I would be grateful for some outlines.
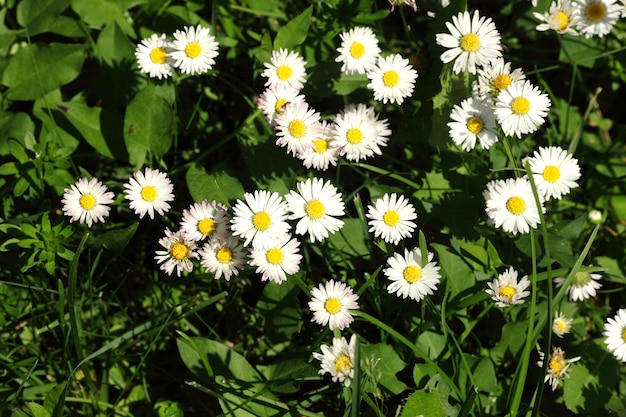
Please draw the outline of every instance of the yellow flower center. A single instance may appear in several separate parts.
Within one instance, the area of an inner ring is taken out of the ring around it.
[[[285,105],[289,103],[289,102],[287,99],[283,98],[279,99],[278,99],[275,105],[275,112],[278,114],[283,114],[283,109]]]
[[[506,203],[506,207],[509,212],[515,215],[519,215],[523,213],[524,212],[526,208],[526,204],[523,198],[522,198],[518,196],[514,196],[510,198],[509,198]]]
[[[549,165],[544,169],[543,174],[543,178],[548,182],[553,183],[559,180],[559,179],[561,175],[560,170],[557,166]]]
[[[282,263],[283,259],[283,251],[279,248],[271,248],[266,251],[266,252],[265,256],[267,261],[268,262],[274,265],[279,265]]]
[[[153,63],[158,64],[163,64],[165,61],[167,57],[167,53],[166,52],[163,48],[158,47],[153,49],[152,49],[150,53],[150,59]]]
[[[346,135],[346,138],[349,143],[355,145],[361,142],[363,135],[360,129],[356,128],[353,128],[349,129]]]
[[[291,78],[292,74],[292,70],[289,66],[285,65],[281,65],[283,66],[278,67],[276,71],[277,76],[281,81],[285,81]]]
[[[558,355],[553,357],[552,357],[549,362],[549,368],[551,373],[553,374],[557,374],[557,375],[562,371],[565,366],[565,362],[561,356],[562,355]]]
[[[200,233],[205,236],[207,236],[211,234],[215,229],[216,225],[214,220],[207,218],[202,218],[198,223],[197,228]]]
[[[399,223],[400,219],[399,213],[393,210],[388,210],[390,211],[385,212],[383,216],[383,222],[388,226],[393,227],[397,225]]]
[[[142,187],[140,194],[143,200],[149,202],[151,202],[155,200],[157,196],[157,191],[155,187],[150,185],[149,185]]]
[[[263,211],[262,211],[253,215],[252,219],[252,223],[255,228],[259,231],[264,231],[268,229],[270,227],[271,223],[271,218],[269,214]]]
[[[626,344],[626,328],[624,328],[622,332],[622,339]]]
[[[340,311],[342,306],[340,300],[334,297],[330,297],[332,298],[327,299],[324,304],[324,307],[327,312],[331,314],[335,314],[339,312]]]
[[[475,135],[480,133],[483,129],[483,122],[481,118],[477,117],[471,117],[467,122],[467,128],[471,133],[475,134]]]
[[[510,75],[506,74],[498,74],[493,81],[493,83],[494,87],[498,90],[503,90],[507,88],[512,82]]]
[[[338,373],[344,373],[348,372],[353,369],[352,368],[352,364],[350,359],[349,356],[345,355],[346,354],[341,354],[335,359],[336,371]]]
[[[325,212],[325,207],[323,203],[316,199],[310,201],[306,203],[305,208],[307,214],[311,219],[315,220],[319,219],[324,216]]]
[[[501,287],[499,291],[499,295],[502,297],[507,297],[509,302],[511,302],[513,297],[516,293],[517,291],[515,287],[506,285],[508,286]]]
[[[420,267],[414,265],[410,265],[406,267],[405,267],[403,271],[403,277],[407,282],[412,284],[413,283],[421,279],[422,271]]]
[[[180,261],[188,257],[189,250],[188,246],[181,242],[175,242],[170,248],[170,255],[175,259]]]
[[[194,59],[198,57],[202,53],[202,49],[201,45],[197,42],[190,42],[185,48],[185,52],[188,57]]]
[[[553,18],[553,22],[557,23],[556,24],[556,30],[558,31],[562,31],[566,29],[569,23],[569,18],[566,13],[562,12],[564,11],[559,11]]]
[[[523,115],[527,113],[530,109],[530,101],[527,99],[523,97],[518,97],[513,100],[513,101],[511,105],[511,108],[514,113],[518,115]]]
[[[602,19],[605,15],[605,9],[604,5],[600,2],[595,2],[586,7],[586,14],[589,19],[593,21],[597,21]]]
[[[300,138],[305,135],[306,129],[306,125],[300,120],[295,120],[291,122],[290,122],[288,126],[288,130],[291,135],[295,138]]]
[[[85,210],[89,210],[93,209],[96,205],[96,201],[95,197],[91,194],[85,194],[80,197],[79,202],[81,208]]]
[[[220,263],[227,264],[231,262],[233,257],[232,255],[232,251],[227,247],[221,247],[216,253],[216,258]]]
[[[399,81],[399,76],[397,72],[393,70],[389,70],[384,73],[382,78],[383,82],[383,84],[387,87],[393,87],[397,85]]]
[[[359,59],[363,56],[365,52],[365,48],[363,44],[359,42],[354,42],[350,47],[350,52],[351,56],[355,59]]]
[[[313,143],[314,147],[314,151],[319,154],[325,153],[328,148],[328,141],[324,139],[320,139],[318,140],[314,140]]]
[[[460,42],[460,46],[464,51],[469,52],[475,52],[480,48],[481,44],[480,40],[478,36],[472,33],[468,33],[461,38]]]
[[[560,332],[562,332],[564,331],[566,326],[564,322],[561,320],[557,320],[556,324]]]

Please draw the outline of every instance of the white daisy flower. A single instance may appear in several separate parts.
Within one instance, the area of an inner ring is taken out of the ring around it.
[[[219,279],[223,276],[227,282],[233,275],[238,276],[246,262],[246,254],[242,245],[240,245],[237,237],[227,233],[220,235],[216,235],[204,244],[203,248],[198,251],[201,265],[205,268],[207,273],[215,273],[215,279]]]
[[[265,86],[273,86],[281,84],[285,84],[297,89],[302,89],[303,85],[305,81],[306,71],[305,67],[306,63],[298,53],[293,51],[289,51],[282,47],[279,51],[273,51],[270,63],[264,63],[265,69],[261,75],[267,78]]]
[[[293,213],[289,216],[289,220],[295,220],[299,219],[296,225],[296,234],[303,235],[308,232],[312,242],[321,241],[330,235],[343,227],[344,222],[336,217],[344,216],[344,204],[341,193],[339,193],[336,187],[329,182],[319,178],[310,178],[303,182],[300,182],[296,185],[298,192],[292,190],[289,194],[285,196],[289,211]]]
[[[500,35],[491,18],[481,17],[476,10],[471,18],[469,12],[459,12],[457,16],[452,16],[452,23],[445,22],[450,33],[441,33],[436,35],[436,43],[448,49],[441,56],[442,62],[447,63],[455,60],[453,70],[457,74],[466,70],[475,75],[477,67],[486,65],[501,55],[502,48]]]
[[[288,233],[282,236],[274,239],[264,247],[253,247],[250,252],[250,259],[248,263],[252,266],[257,266],[256,273],[261,274],[262,281],[270,280],[280,284],[287,279],[287,275],[293,275],[299,271],[302,257],[299,253],[300,243]]]
[[[352,288],[341,282],[335,282],[333,279],[312,289],[311,294],[312,298],[308,304],[310,309],[314,315],[311,321],[313,321],[323,326],[329,325],[330,330],[338,329],[343,330],[351,324],[354,320],[350,310],[354,310],[359,308],[358,302],[359,296],[353,293]]]
[[[210,29],[199,25],[194,28],[193,26],[184,27],[184,31],[176,30],[174,34],[174,40],[172,43],[174,50],[172,57],[175,67],[180,69],[182,73],[191,74],[201,74],[207,72],[215,63],[214,59],[218,54],[218,45],[214,36],[210,35]]]
[[[551,104],[550,100],[546,94],[540,92],[530,81],[526,80],[511,84],[507,89],[501,91],[496,100],[495,107],[495,113],[498,121],[501,126],[504,133],[508,136],[516,136],[520,139],[523,134],[533,133],[543,123]]]
[[[152,34],[150,38],[143,39],[137,46],[135,50],[135,54],[139,68],[142,73],[147,73],[152,78],[157,77],[158,79],[167,78],[172,75],[172,69],[173,61],[171,56],[172,50],[172,43],[167,39],[165,33],[160,36],[156,34]]]
[[[354,376],[354,359],[356,340],[356,335],[352,334],[349,344],[344,337],[340,338],[334,338],[332,348],[326,345],[320,345],[321,353],[313,352],[312,354],[315,359],[321,361],[321,368],[318,374],[323,375],[327,373],[331,375],[333,382],[342,382],[344,386],[349,387]]]
[[[572,188],[578,187],[577,181],[581,175],[577,159],[573,158],[571,154],[559,147],[555,146],[548,147],[540,147],[539,150],[534,152],[533,156],[527,159],[531,170],[533,174],[533,178],[539,193],[543,195],[546,200],[551,198],[560,199],[563,195],[567,195]]]
[[[558,0],[552,2],[549,11],[542,14],[537,12],[533,12],[534,17],[544,23],[537,25],[536,30],[541,31],[553,30],[560,34],[578,35],[575,27],[580,19],[580,9],[574,6],[570,0]]]
[[[608,350],[612,352],[615,357],[622,362],[626,362],[626,309],[620,309],[613,318],[609,317],[604,325],[603,335],[607,337],[604,341],[607,346]]]
[[[89,181],[85,178],[81,178],[68,189],[64,189],[63,199],[60,202],[64,204],[62,210],[65,216],[70,217],[70,222],[78,221],[81,223],[86,223],[88,227],[91,227],[92,223],[105,222],[104,217],[109,216],[110,207],[107,205],[113,202],[114,196],[114,192],[107,192],[108,188],[100,182],[97,178],[93,178]]]
[[[566,292],[572,302],[584,300],[596,296],[596,290],[602,287],[602,283],[598,282],[602,277],[600,274],[585,272],[577,272],[574,277]],[[558,289],[562,286],[566,279],[565,277],[557,277],[553,279]]]
[[[361,104],[356,105],[350,104],[340,113],[335,117],[334,121],[331,145],[339,149],[339,154],[349,160],[358,162],[375,154],[381,154],[380,147],[385,145],[388,138],[382,135],[391,133],[388,129],[385,131],[379,130],[383,125],[379,123],[384,121],[377,121],[377,117],[373,109]]]
[[[372,219],[367,222],[370,227],[369,232],[373,232],[376,238],[380,237],[386,242],[394,245],[404,238],[411,237],[413,232],[417,226],[413,221],[417,218],[414,207],[403,195],[397,196],[396,193],[389,194],[385,193],[382,198],[377,199],[373,205],[368,206],[367,218]]]
[[[527,178],[520,178],[501,180],[494,180],[487,184],[487,189],[484,193],[486,204],[486,212],[491,220],[493,220],[495,227],[501,227],[506,232],[512,232],[513,234],[529,232],[530,227],[536,228],[540,221],[538,208],[535,201],[531,186]],[[546,212],[542,202],[541,208],[542,212]]]
[[[559,337],[562,338],[564,334],[566,334],[570,332],[573,319],[567,319],[563,313],[556,313],[553,321],[552,328],[553,333]]]
[[[525,290],[530,286],[530,282],[527,276],[523,276],[518,283],[518,272],[511,267],[508,270],[498,275],[498,277],[492,281],[487,283],[489,288],[485,290],[491,297],[496,302],[496,306],[501,307],[507,307],[511,305],[524,303],[524,298],[530,295],[530,291]]]
[[[300,91],[286,84],[280,84],[275,86],[266,88],[266,90],[262,93],[257,102],[258,107],[262,110],[268,123],[272,127],[274,127],[276,123],[276,118],[284,113],[284,109],[287,104],[296,104],[304,102],[304,96],[299,94]]]
[[[575,5],[580,9],[580,19],[577,24],[576,29],[587,38],[594,36],[602,37],[610,33],[613,27],[620,18],[623,9],[623,5],[618,4],[616,0],[576,0]]]
[[[178,278],[182,271],[192,272],[193,268],[193,264],[191,258],[198,258],[198,254],[195,251],[197,247],[195,242],[187,237],[182,231],[172,232],[166,228],[164,237],[159,240],[159,244],[167,250],[157,250],[155,258],[158,264],[161,264],[159,268],[169,275],[171,275],[175,267]]]
[[[547,368],[547,373],[544,379],[544,383],[549,382],[553,391],[557,388],[562,380],[569,378],[569,368],[572,363],[580,360],[580,356],[568,359],[565,357],[565,353],[561,348],[553,347],[552,354],[549,356]],[[540,359],[536,364],[542,368],[545,354],[543,352],[539,352]]]
[[[210,202],[204,200],[200,203],[195,203],[183,211],[183,218],[181,224],[181,230],[191,239],[195,241],[199,241],[208,237],[217,236],[221,235],[226,230],[229,220],[227,214],[227,208],[224,204],[214,201]]]
[[[262,190],[258,190],[253,193],[244,193],[244,201],[238,199],[233,209],[234,214],[231,220],[231,226],[232,234],[245,239],[244,246],[252,245],[262,247],[272,243],[273,239],[288,233],[290,226],[285,220],[287,216],[287,205],[278,193]]]
[[[166,174],[154,169],[146,168],[144,172],[138,171],[133,174],[128,183],[124,184],[124,191],[125,199],[130,200],[130,208],[135,210],[141,219],[147,213],[153,220],[155,210],[160,216],[169,211],[170,207],[168,202],[174,200],[173,190],[173,186]]]
[[[511,70],[511,62],[505,62],[502,57],[499,57],[483,67],[477,70],[478,81],[473,83],[473,91],[474,95],[482,99],[486,99],[494,103],[501,91],[507,89],[511,84],[516,83],[525,79],[525,73],[519,68]]]
[[[276,129],[278,138],[276,144],[282,147],[287,147],[287,151],[295,156],[304,152],[309,148],[313,147],[313,140],[317,139],[321,134],[320,113],[309,107],[306,102],[286,104],[282,114],[276,116]]]
[[[329,125],[327,121],[320,121],[320,135],[312,141],[313,146],[305,149],[302,153],[298,154],[298,158],[302,160],[304,166],[308,169],[313,168],[319,170],[327,170],[329,165],[336,166],[339,153],[339,149],[331,144],[331,135],[333,128]]]
[[[371,80],[366,87],[374,91],[374,99],[378,101],[402,104],[405,98],[411,96],[413,92],[415,81],[418,76],[417,72],[413,69],[408,59],[403,58],[398,54],[394,54],[384,58],[379,57],[375,66],[367,72],[367,77]]]
[[[395,253],[388,261],[389,268],[382,271],[388,279],[392,281],[387,288],[389,294],[395,293],[403,298],[408,297],[419,302],[428,295],[432,295],[436,289],[441,277],[439,272],[440,268],[436,262],[431,262],[433,258],[433,253],[428,251],[428,258],[426,264],[422,258],[420,248],[418,247],[411,250],[405,249],[403,257],[401,254]]]
[[[455,105],[450,115],[451,122],[446,123],[450,129],[449,134],[455,144],[460,145],[466,152],[475,149],[477,138],[484,150],[488,149],[498,140],[495,116],[493,111],[493,107],[484,101],[476,98],[468,98],[461,102],[460,105]]]
[[[369,27],[354,27],[347,32],[343,32],[339,35],[342,41],[341,45],[337,50],[340,54],[335,61],[342,63],[341,71],[347,74],[364,74],[374,66],[380,54],[381,50],[378,45],[378,41],[373,32]]]
[[[395,6],[398,5],[398,6],[407,5],[411,7],[414,11],[415,12],[417,12],[417,8],[416,1],[414,0],[388,0],[391,5],[391,11],[393,11]],[[442,1],[442,5],[444,4],[444,1]],[[447,6],[442,6],[444,7],[446,7]]]

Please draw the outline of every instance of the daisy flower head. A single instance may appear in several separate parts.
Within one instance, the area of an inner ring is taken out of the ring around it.
[[[339,54],[335,61],[342,63],[341,71],[347,74],[364,74],[374,66],[380,54],[381,50],[378,45],[378,41],[373,32],[369,27],[354,27],[348,31],[340,33],[341,45],[337,50]]]
[[[580,9],[580,18],[577,23],[576,29],[587,38],[595,36],[602,37],[610,33],[613,27],[621,17],[623,6],[618,3],[617,0],[576,0],[575,5]]]
[[[171,54],[173,50],[171,42],[167,39],[165,33],[160,36],[156,34],[152,34],[150,38],[143,39],[137,46],[135,50],[135,55],[139,68],[142,73],[146,73],[152,78],[157,78],[159,79],[171,77],[173,62]]]
[[[516,136],[520,139],[523,134],[533,133],[543,123],[551,104],[550,100],[546,94],[540,92],[530,81],[526,80],[511,84],[507,89],[501,91],[496,99],[495,108],[495,113],[498,121],[501,126],[504,133],[508,136]]]
[[[273,86],[281,84],[285,84],[299,90],[302,88],[305,81],[306,71],[305,67],[306,63],[300,55],[296,52],[281,48],[280,50],[272,52],[270,63],[264,63],[265,69],[261,75],[267,78],[265,86]]]
[[[551,198],[560,199],[564,195],[568,194],[572,188],[578,187],[577,181],[581,175],[577,159],[573,158],[568,152],[557,146],[551,146],[549,147],[540,147],[539,150],[534,152],[533,156],[527,159],[531,170],[533,174],[533,178],[539,192],[546,200]]]
[[[607,338],[603,341],[607,346],[608,350],[612,352],[615,357],[622,362],[626,362],[626,309],[619,309],[614,317],[609,317],[605,323],[603,334]]]
[[[596,296],[596,290],[602,287],[602,283],[598,282],[602,277],[601,274],[592,273],[579,271],[575,274],[573,279],[566,292],[572,302],[584,300]],[[565,277],[557,277],[553,279],[559,289],[564,283],[566,279]]]
[[[398,54],[394,54],[386,57],[379,57],[375,66],[368,71],[366,76],[371,80],[366,87],[374,91],[374,99],[385,104],[388,102],[402,104],[405,98],[411,96],[413,92],[415,81],[418,76],[417,72],[411,65],[409,61]]]
[[[195,242],[187,237],[183,231],[171,232],[167,227],[165,233],[165,237],[161,238],[158,243],[166,250],[157,250],[155,258],[158,264],[160,264],[160,269],[169,275],[171,275],[175,267],[178,278],[182,271],[192,272],[193,268],[193,264],[191,258],[198,258],[198,254],[195,251],[197,247]]]
[[[502,48],[500,35],[491,18],[486,18],[475,11],[471,17],[469,12],[459,12],[457,16],[452,16],[452,23],[445,22],[450,33],[440,33],[436,35],[436,43],[448,49],[441,56],[442,62],[447,63],[455,60],[453,70],[457,74],[466,70],[475,75],[478,66],[483,66],[500,56]]]
[[[232,234],[245,239],[244,246],[248,246],[251,242],[253,246],[266,246],[272,243],[275,238],[283,236],[289,232],[290,226],[285,220],[287,216],[287,205],[278,193],[264,190],[257,190],[253,193],[244,193],[244,201],[238,199],[233,209],[234,216],[231,220],[231,226]]]
[[[198,241],[215,236],[219,236],[226,230],[229,219],[226,214],[228,209],[224,204],[214,201],[210,202],[204,200],[200,203],[195,203],[183,211],[183,218],[181,224],[181,229],[191,240]]]
[[[92,223],[105,222],[104,217],[109,216],[110,207],[107,205],[113,202],[114,196],[114,192],[109,192],[107,187],[100,182],[97,178],[93,178],[89,181],[85,178],[81,178],[68,189],[64,189],[63,199],[61,200],[63,213],[70,218],[70,222],[78,221],[81,223],[86,223],[88,227],[91,227]]]
[[[304,152],[309,148],[313,147],[313,141],[320,136],[321,132],[320,117],[320,113],[309,107],[308,103],[302,102],[286,105],[282,114],[278,115],[276,119],[277,145],[283,147],[287,147],[287,151],[295,156]]]
[[[393,11],[396,5],[401,6],[406,5],[410,6],[413,10],[415,12],[417,12],[417,8],[416,1],[414,0],[388,0],[391,5],[391,11]]]
[[[313,357],[321,362],[321,368],[318,374],[323,375],[327,373],[331,375],[333,382],[342,382],[344,386],[349,387],[354,376],[354,359],[356,339],[356,335],[352,334],[349,344],[344,337],[340,338],[334,338],[332,347],[325,345],[320,345],[321,353],[313,352]]]
[[[257,266],[256,272],[260,274],[262,281],[270,280],[278,284],[280,284],[287,279],[287,275],[292,275],[299,271],[302,257],[299,253],[300,243],[288,233],[282,236],[274,239],[265,246],[251,248],[249,264],[252,266]]]
[[[343,330],[351,324],[354,320],[350,310],[354,310],[359,308],[358,302],[359,296],[353,293],[352,288],[341,282],[337,282],[331,279],[324,284],[312,289],[311,294],[312,298],[308,305],[314,316],[311,320],[323,326],[329,325],[330,330],[338,329]]]
[[[381,154],[379,146],[386,144],[386,138],[380,135],[376,123],[375,112],[363,104],[354,105],[350,104],[341,112],[335,116],[331,142],[331,146],[339,148],[339,154],[349,160],[357,162],[372,156],[376,153]]]
[[[387,288],[389,294],[397,293],[399,297],[406,298],[408,297],[416,301],[420,301],[428,295],[432,295],[436,289],[441,277],[439,272],[440,268],[437,263],[432,261],[434,254],[428,251],[427,262],[424,264],[421,253],[421,249],[418,247],[411,250],[405,249],[404,256],[396,252],[388,261],[389,268],[382,271],[391,282]]]
[[[276,123],[276,118],[284,113],[285,106],[288,104],[296,104],[304,102],[304,96],[299,94],[300,90],[296,89],[289,85],[285,84],[280,84],[275,86],[266,88],[257,101],[258,107],[263,111],[265,118],[270,126],[274,127]]]
[[[219,279],[223,276],[227,282],[233,275],[238,276],[240,271],[246,263],[246,254],[243,247],[239,242],[238,238],[228,233],[220,235],[216,235],[207,242],[204,245],[198,252],[201,265],[205,268],[205,272],[215,273],[215,279]]]
[[[328,181],[318,178],[310,178],[305,181],[297,184],[297,192],[293,190],[285,197],[288,206],[288,210],[292,212],[288,219],[297,221],[295,233],[301,235],[308,233],[312,242],[321,241],[327,237],[329,233],[333,233],[342,228],[344,223],[342,219],[336,218],[344,215],[344,204],[341,193],[338,192],[337,188]]]
[[[304,166],[308,169],[312,168],[325,171],[329,168],[329,165],[336,166],[339,153],[339,149],[331,143],[331,135],[333,128],[327,121],[320,121],[320,134],[312,142],[313,147],[307,147],[303,152],[298,155],[298,158],[302,160]]]
[[[523,299],[531,293],[525,290],[529,287],[530,283],[527,276],[523,276],[518,282],[518,272],[511,267],[508,270],[498,275],[498,277],[492,281],[487,283],[489,288],[485,290],[491,297],[496,302],[496,306],[501,307],[507,307],[514,304],[523,304],[525,300]]]
[[[210,35],[210,29],[200,25],[194,26],[184,27],[184,30],[176,30],[174,34],[174,40],[172,44],[174,51],[172,55],[175,67],[180,69],[182,73],[191,74],[200,74],[205,73],[212,68],[215,63],[214,59],[218,54],[218,45],[214,36]]]
[[[570,0],[558,0],[552,2],[549,11],[542,14],[537,12],[533,12],[533,15],[543,23],[537,25],[536,30],[541,31],[553,30],[560,34],[565,34],[576,35],[578,34],[575,28],[580,18],[580,9],[575,6]]]
[[[473,89],[474,95],[482,99],[486,99],[494,103],[501,91],[506,89],[512,84],[516,83],[525,79],[525,75],[521,68],[517,68],[511,71],[511,63],[505,61],[502,57],[498,57],[488,64],[477,70],[478,81],[473,83]]]
[[[153,220],[155,210],[160,216],[170,210],[169,201],[174,200],[173,190],[173,186],[166,174],[154,169],[146,168],[144,172],[138,171],[133,174],[128,183],[124,184],[124,191],[125,199],[131,200],[129,206],[142,218],[147,213]]]
[[[487,184],[487,189],[484,193],[486,204],[486,212],[488,216],[494,223],[495,227],[501,227],[505,232],[520,233],[528,233],[531,227],[535,229],[540,222],[539,209],[536,204],[530,183],[526,177],[512,179],[511,178],[504,180],[494,180]],[[542,202],[541,208],[542,212],[546,212]]]
[[[561,348],[554,347],[548,359],[547,369],[547,373],[544,379],[544,383],[549,382],[553,391],[557,389],[562,380],[569,378],[569,368],[572,363],[580,360],[580,356],[567,359],[565,353]],[[536,364],[542,368],[545,355],[543,352],[539,352],[540,359]]]
[[[570,332],[573,319],[566,318],[563,313],[556,313],[553,321],[552,328],[553,333],[559,337],[562,338],[564,334],[566,334]]]
[[[369,231],[374,233],[376,238],[380,237],[386,242],[394,245],[404,238],[411,237],[413,232],[417,226],[413,221],[417,218],[414,207],[403,195],[398,196],[396,193],[389,194],[385,193],[382,198],[377,199],[374,204],[368,206],[368,212],[366,215],[369,219],[368,224],[370,227]]]
[[[492,106],[483,100],[476,98],[468,98],[463,101],[452,109],[450,116],[451,121],[447,123],[449,130],[449,134],[455,144],[459,145],[466,151],[472,150],[476,145],[477,139],[480,143],[482,148],[486,150],[490,148],[498,140],[495,116]]]

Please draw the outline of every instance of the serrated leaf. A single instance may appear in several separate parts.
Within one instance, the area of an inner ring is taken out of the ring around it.
[[[433,417],[446,417],[447,415],[443,407],[441,396],[438,391],[433,391],[419,390],[410,395],[402,409],[400,417],[414,417],[418,416]]]
[[[186,180],[189,191],[194,201],[199,202],[205,199],[209,201],[214,200],[226,204],[231,200],[239,198],[243,198],[244,192],[243,187],[237,178],[223,171],[217,172],[207,173],[203,168],[192,165],[188,170],[186,174]]]
[[[18,3],[16,13],[18,23],[27,30],[28,35],[31,36],[48,31],[55,25],[59,16],[69,5],[69,0],[23,0]]]
[[[279,30],[274,41],[274,49],[277,50],[281,48],[285,48],[291,50],[296,46],[300,45],[306,39],[311,21],[312,7],[311,5],[307,9],[283,26]]]

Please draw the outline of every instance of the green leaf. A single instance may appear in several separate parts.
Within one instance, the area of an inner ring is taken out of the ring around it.
[[[300,354],[299,357],[285,360],[270,365],[262,369],[262,373],[270,383],[269,389],[276,394],[296,394],[299,390],[299,385],[301,381],[319,376],[318,372],[319,368],[313,366],[307,362],[309,354]]]
[[[86,142],[102,155],[113,159],[113,155],[103,136],[100,123],[102,107],[90,107],[83,103],[73,102],[64,102],[57,105],[70,122],[82,135]]]
[[[31,36],[48,31],[55,25],[62,11],[66,9],[69,5],[69,0],[23,0],[18,3],[17,8],[17,20],[20,25],[26,29],[29,36]]]
[[[270,282],[265,286],[261,297],[256,306],[258,311],[263,319],[263,326],[266,330],[266,336],[272,343],[276,344],[285,341],[291,340],[293,335],[301,330],[303,321],[298,298],[300,291],[294,280],[286,279],[288,280],[280,284]]]
[[[574,64],[589,68],[594,68],[596,58],[602,51],[595,40],[586,38],[582,36],[575,36],[565,35],[560,38],[559,61],[569,64]]]
[[[447,247],[443,245],[434,243],[432,246],[437,253],[438,261],[441,268],[442,275],[447,277],[448,287],[451,291],[451,297],[453,298],[462,292],[474,286],[475,284],[475,278],[474,273],[467,264],[462,257],[459,256],[448,251]]]
[[[407,386],[397,378],[396,374],[404,369],[406,364],[392,347],[382,343],[364,345],[361,346],[361,370],[365,375],[361,376],[365,383],[364,389],[380,398],[398,394],[407,389]]]
[[[345,218],[343,228],[329,236],[328,240],[331,244],[333,248],[333,262],[340,262],[348,257],[369,258],[370,252],[366,242],[366,237],[364,231],[363,224],[360,219],[354,218]]]
[[[281,48],[285,48],[291,50],[296,46],[301,44],[306,39],[311,21],[312,5],[306,9],[306,10],[283,26],[281,28],[278,32],[274,41],[274,49],[277,50]]]
[[[125,16],[126,8],[120,1],[112,0],[101,0],[97,1],[85,0],[71,0],[71,7],[86,23],[94,28],[99,29],[112,21],[116,22],[119,26],[129,37],[134,38],[136,37],[132,26]],[[134,1],[127,5],[128,9],[133,3],[138,5],[142,1]]]
[[[446,341],[444,336],[438,333],[431,331],[423,331],[419,336],[417,342],[417,346],[424,352],[432,359],[436,359],[444,350],[446,347]]]
[[[105,248],[119,255],[123,253],[131,239],[134,235],[138,227],[138,223],[133,223],[130,227],[106,232],[97,236],[91,235],[90,236],[87,242],[87,246],[96,249]]]
[[[414,417],[418,416],[437,417],[446,417],[447,415],[443,407],[441,396],[438,391],[433,391],[419,390],[410,395],[402,409],[400,417]]]
[[[3,74],[2,84],[9,87],[6,96],[12,100],[35,100],[56,89],[74,80],[79,74],[85,59],[85,46],[80,44],[71,44],[51,43],[45,45],[31,44],[19,50],[10,60]],[[33,70],[25,70],[27,68]]]
[[[24,145],[23,140],[26,132],[35,132],[35,127],[34,123],[28,114],[20,112],[21,113],[4,113],[2,117],[0,117],[0,138],[4,138],[0,142],[0,155],[7,155],[10,151],[8,141],[6,139],[12,138]]]
[[[194,201],[199,202],[205,199],[209,201],[215,201],[227,204],[230,200],[243,198],[244,192],[243,187],[237,178],[223,171],[217,172],[207,173],[204,168],[193,165],[188,169],[185,177],[189,191]]]
[[[157,417],[184,417],[184,410],[180,403],[169,400],[162,400],[155,403],[154,409],[157,413]]]
[[[30,403],[26,403],[26,407],[30,413],[32,417],[51,417],[51,415],[42,405],[32,402],[28,402]]]
[[[495,369],[493,362],[489,358],[485,357],[478,362],[473,372],[474,376],[474,380],[478,389],[482,391],[489,392],[496,392],[498,389],[498,381],[496,376]]]
[[[43,404],[46,409],[53,417],[62,416],[65,400],[67,382],[63,382],[51,390],[46,396]]]
[[[133,58],[135,46],[128,38],[120,28],[118,24],[114,22],[109,22],[100,33],[97,40],[98,56],[104,60],[104,62],[111,66],[127,61]]]

